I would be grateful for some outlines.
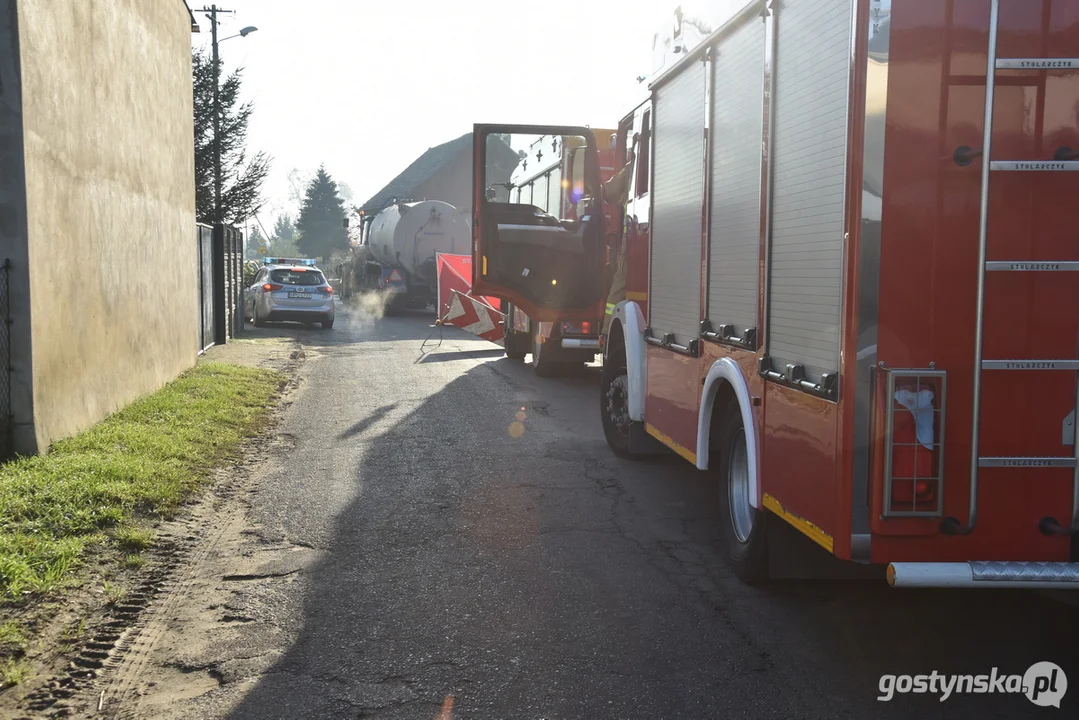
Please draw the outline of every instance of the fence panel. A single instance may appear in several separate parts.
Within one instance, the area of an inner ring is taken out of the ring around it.
[[[198,306],[199,319],[198,328],[198,348],[201,353],[214,344],[213,283],[212,227],[206,225],[198,224],[196,232],[199,299]]]
[[[5,259],[0,267],[0,457],[7,458],[13,455],[13,419],[11,397],[11,349],[10,332],[11,326],[9,280],[11,264],[10,259]]]
[[[241,231],[231,226],[225,226],[225,240],[228,284],[227,288],[229,337],[233,337],[243,329],[243,244],[243,237]]]

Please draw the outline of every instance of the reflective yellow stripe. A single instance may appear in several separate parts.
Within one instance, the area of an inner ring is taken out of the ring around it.
[[[829,551],[833,553],[833,538],[813,523],[789,511],[774,497],[766,493],[763,496],[763,503],[766,508],[783,519],[804,534]]]
[[[486,255],[482,256],[482,275],[486,276],[487,272],[487,260]]]
[[[648,297],[648,292],[627,292],[626,295],[627,299],[637,301],[647,301]]]
[[[676,442],[670,437],[660,431],[646,422],[645,427],[647,432],[682,457],[692,463],[696,465],[696,456],[694,452]]]

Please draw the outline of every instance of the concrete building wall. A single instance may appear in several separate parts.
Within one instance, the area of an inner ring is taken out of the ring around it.
[[[34,433],[38,450],[89,425],[141,395],[151,392],[194,364],[196,358],[197,300],[190,17],[182,0],[16,0],[22,83],[22,117],[30,284]]]

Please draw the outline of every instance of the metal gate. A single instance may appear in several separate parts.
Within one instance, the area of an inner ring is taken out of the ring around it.
[[[11,326],[10,307],[9,276],[11,265],[10,259],[5,259],[0,267],[0,458],[10,458],[13,453],[13,417],[11,397],[11,354],[10,331]]]
[[[198,308],[198,345],[199,353],[203,352],[214,344],[213,281],[213,232],[211,226],[200,224],[197,227],[197,262],[199,295]]]
[[[200,353],[215,344],[223,344],[243,329],[243,235],[237,228],[225,225],[212,226],[199,224],[197,228],[197,244],[199,291],[199,332],[198,343]]]

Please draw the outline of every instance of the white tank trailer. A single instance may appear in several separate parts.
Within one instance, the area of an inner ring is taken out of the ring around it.
[[[422,308],[437,301],[437,276],[436,253],[467,254],[471,253],[471,230],[467,218],[452,205],[439,201],[423,201],[396,204],[383,209],[370,222],[362,247],[365,268],[362,274],[361,289],[393,293],[392,301],[394,306]]]

